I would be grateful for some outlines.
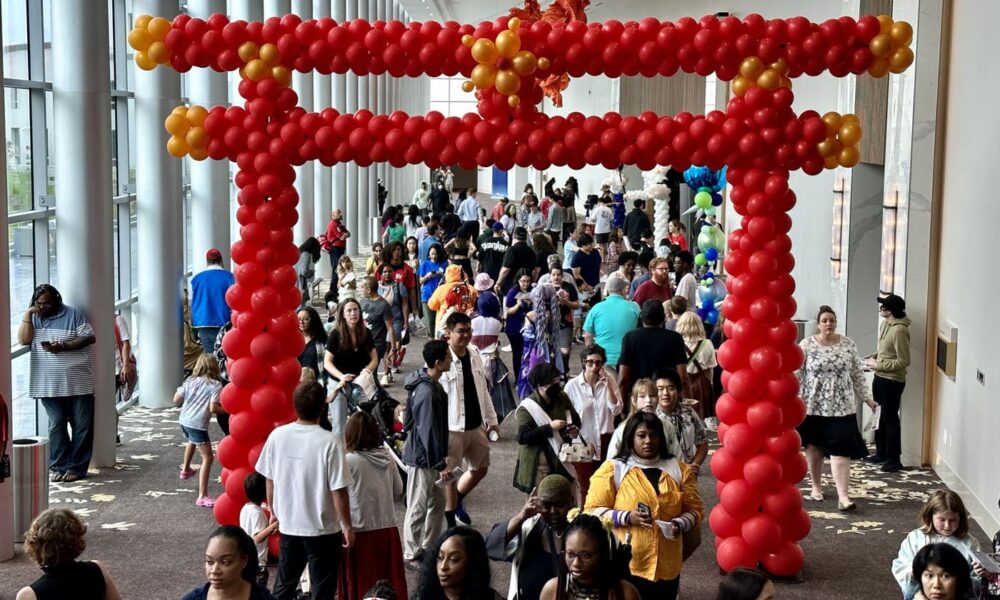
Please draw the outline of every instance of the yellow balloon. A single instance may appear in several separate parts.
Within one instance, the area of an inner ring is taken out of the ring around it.
[[[145,71],[151,71],[156,67],[157,63],[150,58],[146,52],[142,51],[137,51],[134,57],[136,65],[141,69]]]
[[[510,96],[518,92],[521,84],[519,76],[512,69],[502,69],[497,72],[495,82],[496,89],[502,94],[506,96]]]
[[[860,124],[860,120],[858,116],[852,113],[849,113],[842,116],[844,123],[853,123]]]
[[[829,112],[824,114],[822,118],[827,127],[827,136],[831,138],[835,137],[838,133],[843,123],[842,116],[835,112]]]
[[[286,87],[291,83],[292,77],[291,70],[283,66],[276,66],[271,69],[271,77],[282,87]]]
[[[776,71],[772,69],[765,69],[758,77],[756,81],[757,85],[768,91],[772,91],[776,89],[780,86],[782,76]]]
[[[517,31],[521,24],[521,20],[517,17],[512,17],[508,22],[508,29],[512,31]]]
[[[462,88],[464,92],[468,93],[472,92],[475,88],[475,84],[470,80],[466,81],[462,83]]]
[[[471,74],[471,79],[475,86],[477,88],[481,90],[493,86],[497,74],[496,69],[493,65],[480,64],[475,67],[474,68]]]
[[[835,169],[840,166],[839,159],[839,155],[835,154],[824,159],[824,168],[830,170]]]
[[[152,38],[158,41],[163,41],[166,35],[172,28],[170,21],[162,17],[154,17],[148,23],[147,28]]]
[[[200,161],[205,160],[208,156],[208,152],[207,148],[203,148],[199,149],[191,148],[189,154],[189,155],[193,160]]]
[[[146,29],[153,17],[150,15],[138,15],[134,20],[133,24],[134,28]]]
[[[551,64],[549,59],[545,57],[540,57],[542,58],[538,58],[537,64],[539,69],[543,70],[547,70],[550,68]]]
[[[876,58],[868,69],[868,73],[872,76],[878,78],[884,77],[889,73],[890,69],[889,61],[884,58]]]
[[[860,153],[857,147],[851,146],[844,146],[839,153],[838,161],[840,165],[846,168],[850,168],[856,166],[860,161]]]
[[[513,95],[508,98],[508,104],[511,108],[515,108],[520,105],[520,100],[519,96],[515,95]]]
[[[146,52],[149,58],[158,64],[166,64],[169,60],[170,53],[165,44],[161,41],[154,41],[149,47]]]
[[[189,111],[189,107],[185,105],[179,105],[172,109],[171,114],[175,115],[179,115],[186,119]]]
[[[870,49],[874,56],[881,58],[888,58],[892,52],[893,48],[893,42],[891,37],[886,34],[878,34],[870,43]]]
[[[467,47],[471,47],[473,45],[474,41],[474,40],[473,36],[469,34],[464,34],[461,40],[463,45]]]
[[[190,128],[190,124],[186,117],[180,114],[173,113],[165,119],[164,124],[165,129],[174,136],[184,136]]]
[[[145,51],[154,40],[153,39],[145,28],[137,28],[130,31],[127,39],[130,47],[138,51]]]
[[[186,110],[186,118],[193,126],[200,127],[203,125],[204,121],[208,114],[207,108],[199,105],[194,105]]]
[[[742,76],[736,77],[732,82],[731,87],[734,95],[742,97],[749,90],[752,85],[752,81]]]
[[[520,76],[529,76],[537,70],[538,62],[534,54],[527,51],[521,51],[516,54],[512,60],[512,67]]]
[[[521,45],[521,40],[517,33],[508,30],[500,33],[497,37],[495,44],[500,55],[505,58],[511,59],[519,52]]]
[[[863,132],[861,127],[858,123],[845,121],[839,130],[838,137],[839,141],[846,146],[855,146],[859,143],[863,136]]]
[[[903,72],[913,63],[914,57],[913,51],[907,46],[902,46],[897,48],[889,60],[889,68],[892,73],[899,74]]]
[[[203,149],[207,147],[208,141],[208,136],[203,127],[191,127],[185,135],[185,140],[188,146],[192,149]]]
[[[175,157],[179,158],[184,156],[188,153],[189,149],[186,142],[183,138],[176,136],[172,136],[167,143],[167,149],[168,153]]]
[[[754,56],[746,58],[742,61],[739,71],[742,76],[750,80],[755,80],[760,73],[764,70],[764,65],[760,58]]]
[[[264,60],[254,59],[247,63],[245,68],[247,77],[254,81],[260,81],[265,78],[270,74],[270,68]]]
[[[825,158],[836,155],[840,152],[841,144],[835,140],[830,138],[828,138],[817,144],[817,149],[820,155]]]
[[[243,61],[247,63],[258,57],[259,49],[255,43],[251,42],[244,42],[238,49],[238,54]]]
[[[281,56],[275,44],[265,43],[260,47],[259,54],[261,59],[271,65],[275,65],[281,62]]]
[[[491,64],[495,62],[498,57],[498,52],[496,47],[492,41],[484,39],[479,39],[472,45],[471,52],[474,58],[478,63],[485,64]]]
[[[880,34],[887,34],[889,33],[894,22],[890,15],[881,15],[876,18],[880,24]]]
[[[769,68],[773,69],[782,75],[786,75],[789,68],[787,62],[782,58],[771,64]]]
[[[900,21],[892,24],[889,33],[893,40],[900,45],[907,45],[912,41],[913,31],[912,27],[908,22]]]

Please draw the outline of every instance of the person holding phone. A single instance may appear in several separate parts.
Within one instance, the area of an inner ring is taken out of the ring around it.
[[[559,449],[561,444],[570,441],[579,435],[580,418],[571,401],[562,388],[560,372],[551,364],[541,363],[534,367],[529,375],[529,381],[534,390],[529,397],[525,398],[515,412],[519,448],[513,483],[514,487],[529,494],[541,480],[551,474],[557,474],[573,481],[575,470],[559,461]]]

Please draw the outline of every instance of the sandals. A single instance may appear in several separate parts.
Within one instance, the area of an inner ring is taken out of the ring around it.
[[[838,503],[838,510],[841,512],[848,512],[853,511],[857,509],[857,505],[853,502],[850,502],[845,505]]]
[[[50,482],[63,482],[65,474],[57,471],[50,471],[50,479],[49,477]]]
[[[811,493],[807,495],[803,495],[803,499],[807,501],[817,502],[821,502],[825,499],[822,493],[818,494]]]
[[[63,474],[61,481],[68,483],[74,482],[84,478],[84,476],[71,472],[67,472]]]
[[[179,475],[179,479],[183,480],[187,480],[198,472],[197,470],[189,468],[190,469],[181,469]]]
[[[214,507],[215,503],[215,499],[208,496],[204,496],[197,499],[195,503],[198,507],[206,507],[210,508]]]

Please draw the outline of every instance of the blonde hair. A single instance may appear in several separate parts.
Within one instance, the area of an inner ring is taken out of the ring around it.
[[[312,382],[316,382],[317,380],[314,370],[308,367],[302,367],[300,375],[300,383]]]
[[[677,322],[676,331],[687,341],[696,342],[705,338],[706,336],[704,325],[701,319],[696,313],[688,311],[681,315]]]
[[[933,522],[933,516],[938,513],[952,512],[959,516],[959,524],[952,536],[959,538],[965,538],[969,532],[968,513],[961,498],[954,491],[943,489],[933,492],[925,503],[920,513],[921,529],[924,533],[931,534],[935,533]]]
[[[192,377],[207,377],[214,380],[221,381],[220,371],[218,362],[214,355],[209,353],[202,353],[197,360],[192,371]]]
[[[346,273],[352,271],[353,271],[353,263],[350,257],[346,254],[340,258],[337,266],[338,272]]]
[[[25,536],[24,543],[25,552],[29,558],[41,567],[52,567],[71,562],[83,552],[86,546],[84,536],[88,528],[73,511],[63,508],[52,508],[43,512],[35,518]]]
[[[634,383],[631,394],[631,401],[630,405],[634,413],[636,404],[639,397],[644,393],[655,400],[657,396],[657,392],[655,382],[649,378],[641,378]]]

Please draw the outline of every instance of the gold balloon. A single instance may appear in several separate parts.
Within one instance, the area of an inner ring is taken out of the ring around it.
[[[150,15],[138,15],[134,20],[133,27],[139,29],[146,29],[153,17]]]
[[[896,43],[900,45],[907,45],[912,41],[913,31],[912,26],[908,23],[903,21],[899,21],[893,23],[890,29],[889,34]]]
[[[291,70],[283,66],[276,66],[271,68],[271,77],[282,87],[286,87],[291,83],[292,77]]]
[[[840,166],[839,159],[839,155],[834,154],[824,159],[824,168],[830,170],[835,169]]]
[[[177,136],[172,136],[167,143],[167,150],[169,154],[175,157],[180,158],[184,156],[188,153],[189,149],[184,139]]]
[[[271,65],[275,65],[281,62],[281,56],[275,44],[265,43],[260,47],[259,54],[261,59]]]
[[[890,33],[892,26],[894,22],[891,16],[885,15],[881,15],[876,18],[880,24],[880,34],[886,34]]]
[[[903,72],[913,63],[914,57],[913,51],[907,46],[903,46],[896,49],[889,61],[889,68],[892,73],[899,74]]]
[[[479,39],[472,45],[471,52],[476,62],[483,64],[490,64],[495,62],[498,56],[497,48],[492,41],[485,39]]]
[[[824,114],[822,118],[827,127],[827,136],[831,138],[835,137],[838,133],[843,123],[841,115],[835,112],[829,112]]]
[[[171,22],[162,17],[154,17],[147,23],[147,28],[152,38],[158,41],[163,41],[166,35],[172,28]]]
[[[497,74],[495,66],[490,65],[482,64],[475,66],[471,74],[471,80],[477,89],[482,90],[493,86]]]
[[[886,34],[878,34],[870,43],[870,49],[874,56],[881,58],[888,58],[892,52],[893,48],[892,38]]]
[[[255,59],[247,63],[245,68],[247,77],[254,81],[260,81],[265,78],[270,74],[270,67],[263,60]]]
[[[169,60],[170,53],[165,44],[161,41],[154,41],[149,47],[146,52],[149,58],[158,64],[166,64]]]
[[[536,57],[533,53],[526,51],[521,51],[516,54],[512,60],[512,67],[520,76],[529,76],[535,72],[538,66]]]
[[[512,17],[508,22],[508,29],[511,31],[517,31],[521,24],[521,20],[517,17]]]
[[[238,49],[238,56],[246,63],[258,57],[259,49],[255,43],[251,42],[244,42]]]
[[[846,146],[855,146],[859,143],[863,136],[863,132],[861,126],[854,122],[846,122],[846,120],[839,130],[838,137],[839,141]]]
[[[747,57],[742,62],[739,71],[742,76],[748,79],[753,80],[764,70],[764,63],[757,57]]]
[[[782,75],[787,75],[789,67],[786,60],[782,58],[775,62],[770,65],[770,68],[773,69]]]
[[[838,161],[841,167],[850,168],[856,166],[860,161],[860,153],[857,147],[851,146],[844,146],[839,153]]]
[[[200,161],[205,160],[208,156],[208,152],[207,148],[203,148],[199,149],[191,148],[189,154],[189,155],[193,160]]]
[[[828,138],[817,144],[817,149],[820,155],[824,158],[834,155],[839,152],[839,148],[837,148],[837,142],[830,138]]]
[[[782,76],[781,78],[781,82],[779,87],[790,89],[792,88],[792,80],[786,76]]]
[[[472,92],[475,88],[475,84],[472,81],[468,80],[462,83],[462,88],[464,92],[468,93]]]
[[[550,68],[551,64],[549,59],[545,57],[540,57],[542,58],[538,58],[537,65],[538,63],[538,68],[542,70],[546,70]]]
[[[135,55],[134,59],[137,66],[144,71],[151,71],[156,67],[157,63],[150,58],[146,52],[142,51],[137,51]]]
[[[513,96],[508,97],[508,104],[511,108],[515,108],[520,105],[520,100],[519,96],[515,95],[511,95]]]
[[[889,73],[890,69],[889,60],[882,58],[876,58],[868,69],[868,73],[872,76],[878,78],[884,77]]]
[[[184,114],[173,113],[165,119],[164,124],[165,129],[174,136],[182,136],[186,134],[190,128],[190,123]]]
[[[765,69],[758,77],[756,81],[757,85],[768,91],[772,91],[778,88],[781,82],[782,76],[776,71],[772,69]]]
[[[749,90],[752,85],[751,80],[746,78],[741,75],[736,77],[732,82],[731,86],[734,96],[743,96]]]
[[[208,141],[208,136],[203,127],[192,127],[187,132],[185,136],[185,140],[188,146],[192,149],[203,149],[207,147]]]
[[[521,84],[519,76],[512,69],[502,69],[497,72],[495,80],[495,84],[497,91],[506,96],[510,96],[518,92]]]
[[[858,116],[852,113],[849,113],[842,116],[844,124],[851,123],[860,124],[860,120]]]
[[[199,105],[194,105],[186,110],[186,119],[194,126],[199,127],[203,125],[204,121],[208,114],[207,108]]]
[[[461,39],[462,44],[467,47],[471,47],[474,42],[473,36],[469,34],[464,34]]]
[[[508,59],[512,59],[519,51],[521,46],[521,40],[517,33],[508,30],[500,33],[497,37],[495,44],[498,51],[501,56]]]
[[[179,105],[172,109],[171,114],[175,115],[179,115],[186,119],[189,111],[189,107],[185,105]]]
[[[145,51],[154,40],[147,30],[144,28],[137,28],[130,31],[127,39],[130,47],[138,51]]]

